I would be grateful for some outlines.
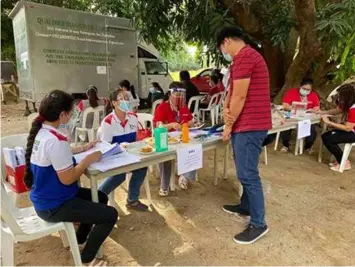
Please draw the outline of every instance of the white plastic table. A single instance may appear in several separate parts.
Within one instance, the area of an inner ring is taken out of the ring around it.
[[[85,175],[90,181],[91,191],[92,197],[92,201],[98,202],[98,181],[105,178],[119,174],[130,172],[134,170],[168,161],[175,161],[177,157],[176,149],[180,148],[187,147],[192,144],[197,144],[201,143],[204,151],[210,150],[214,150],[214,184],[217,185],[218,184],[217,165],[217,150],[220,148],[224,148],[225,153],[224,162],[224,168],[223,177],[226,178],[227,174],[227,162],[228,152],[227,148],[228,144],[222,141],[221,137],[211,137],[213,138],[207,139],[203,142],[192,141],[188,144],[184,144],[180,143],[176,145],[169,145],[169,151],[157,153],[155,153],[148,155],[140,155],[137,148],[142,146],[146,143],[140,142],[133,143],[128,150],[128,152],[138,156],[141,158],[141,161],[107,171],[103,172],[93,169],[88,168],[85,173]],[[173,164],[170,182],[170,187],[173,192],[175,189],[175,164]]]

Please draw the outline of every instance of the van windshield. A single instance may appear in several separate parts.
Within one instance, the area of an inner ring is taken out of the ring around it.
[[[167,63],[163,62],[151,61],[146,61],[145,63],[146,69],[146,73],[149,75],[167,75],[168,73]]]

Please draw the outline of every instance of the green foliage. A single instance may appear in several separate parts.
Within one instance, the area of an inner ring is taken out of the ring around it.
[[[326,4],[318,13],[318,17],[317,28],[319,36],[323,46],[323,50],[330,55],[329,60],[336,63],[337,67],[334,71],[337,81],[343,81],[350,75],[355,73],[355,0],[343,0],[342,2]]]
[[[184,69],[191,70],[201,69],[201,66],[195,58],[190,55],[187,51],[187,46],[183,43],[175,48],[177,49],[175,50],[170,50],[167,52],[163,54],[163,55],[168,62],[170,71],[179,71]]]

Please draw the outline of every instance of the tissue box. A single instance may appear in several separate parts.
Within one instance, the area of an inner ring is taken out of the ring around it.
[[[29,189],[27,189],[24,183],[24,179],[25,165],[21,165],[14,168],[13,168],[10,166],[6,165],[6,179],[7,181],[10,185],[12,190],[17,193],[21,193],[29,191]]]

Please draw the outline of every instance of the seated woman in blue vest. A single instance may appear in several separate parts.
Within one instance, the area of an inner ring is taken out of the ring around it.
[[[110,103],[112,108],[112,112],[106,116],[104,120],[102,121],[99,135],[99,139],[112,143],[116,143],[121,144],[135,142],[136,140],[136,133],[138,129],[138,120],[137,115],[131,112],[132,109],[128,93],[122,89],[118,89],[110,95]],[[147,168],[142,168],[132,172],[132,176],[130,180],[128,196],[126,207],[129,209],[140,211],[144,211],[149,210],[147,206],[139,201],[140,190],[142,183],[143,183],[147,173]],[[99,190],[109,195],[116,188],[126,179],[126,173],[121,174],[106,178],[99,188]]]

